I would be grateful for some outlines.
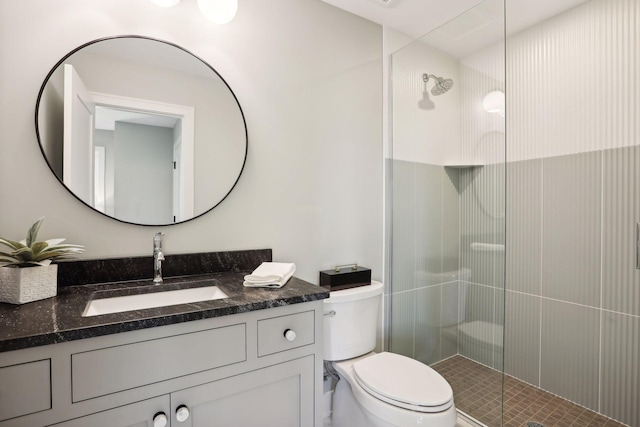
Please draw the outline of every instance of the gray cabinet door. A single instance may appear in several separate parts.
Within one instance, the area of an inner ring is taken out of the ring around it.
[[[298,359],[191,388],[171,394],[172,416],[172,427],[263,427],[267,426],[290,427],[306,427],[314,425],[314,355]],[[187,419],[181,422],[176,418],[176,411],[183,405],[187,407],[189,414]]]
[[[162,412],[167,415],[167,422],[166,427],[170,426],[169,418],[170,398],[166,395],[116,408],[53,425],[49,427],[103,427],[107,426],[112,427],[154,427],[153,419],[155,415]]]

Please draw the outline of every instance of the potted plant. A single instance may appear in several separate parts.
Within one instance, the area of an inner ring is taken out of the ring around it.
[[[82,245],[63,244],[64,238],[41,241],[37,241],[37,235],[44,217],[37,220],[28,231],[26,239],[19,242],[4,238],[0,238],[0,244],[8,247],[12,250],[8,252],[0,252],[0,302],[19,304],[52,297],[57,294],[57,264],[50,264],[55,260],[75,255],[85,251]]]

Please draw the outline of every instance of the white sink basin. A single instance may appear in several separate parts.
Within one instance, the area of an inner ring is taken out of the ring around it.
[[[138,310],[198,302],[227,298],[228,296],[216,286],[209,286],[195,288],[124,296],[91,300],[87,305],[82,315],[84,317]]]

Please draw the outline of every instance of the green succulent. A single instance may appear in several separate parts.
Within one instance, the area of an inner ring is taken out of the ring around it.
[[[66,244],[61,244],[66,239],[52,239],[44,241],[37,241],[37,234],[45,217],[41,217],[28,229],[27,238],[19,242],[4,238],[0,238],[0,244],[4,245],[11,248],[11,252],[0,252],[0,264],[7,266],[24,267],[38,265],[44,266],[48,265],[54,260],[69,257],[84,252],[84,247],[80,245]]]

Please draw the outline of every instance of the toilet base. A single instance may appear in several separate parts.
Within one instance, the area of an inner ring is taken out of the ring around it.
[[[366,427],[371,426],[373,421],[369,420],[356,400],[354,396],[349,383],[345,380],[341,379],[336,385],[333,396],[332,427]],[[390,426],[387,424],[381,426],[385,427]],[[379,424],[372,424],[379,427]]]

